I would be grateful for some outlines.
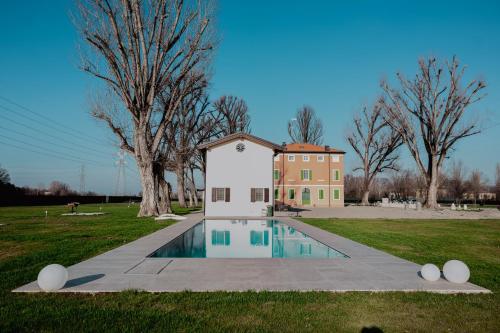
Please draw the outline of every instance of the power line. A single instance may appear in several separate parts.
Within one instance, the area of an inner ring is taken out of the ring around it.
[[[74,156],[69,154],[63,153],[46,148],[19,140],[13,139],[6,136],[0,134],[0,137],[2,137],[9,140],[29,146],[31,146],[46,152],[53,155],[59,155],[63,157],[65,159],[70,159],[77,162],[81,163],[82,162],[88,162],[97,165],[105,166],[100,162],[81,158],[77,156]]]
[[[70,158],[59,156],[51,153],[43,152],[20,146],[0,140],[0,143],[5,145],[8,146],[18,149],[35,153],[40,154],[44,156],[48,156],[53,157],[57,159],[80,163],[83,161],[81,160],[77,160]],[[104,166],[106,165],[100,164],[97,166]]]
[[[73,132],[65,132],[71,135],[76,135],[82,137],[84,140],[88,140],[89,138],[99,144],[102,144],[102,142],[90,137],[85,133],[77,129],[71,127],[49,118],[46,116],[34,111],[33,110],[22,105],[5,97],[0,96],[0,100],[1,99],[9,103],[18,107],[19,108],[29,112],[44,120],[44,121],[49,123],[49,125],[44,125],[55,128],[54,124],[55,124],[63,128],[63,130],[59,129],[56,130],[62,131],[66,131],[66,129],[69,129]],[[24,118],[33,119],[31,118],[23,114]],[[10,112],[15,112],[14,110]]]
[[[58,137],[51,134],[49,134],[33,127],[12,119],[12,118],[7,117],[4,115],[0,115],[0,118],[3,118],[11,122],[21,126],[25,127],[34,131],[58,140],[65,141],[67,142],[69,140],[62,138]],[[96,150],[77,143],[72,142],[73,145],[92,151],[101,153],[108,156],[108,153],[103,152],[99,151]],[[2,107],[1,104],[0,107]]]
[[[75,150],[79,150],[80,152],[88,155],[89,151],[96,157],[102,158],[104,156],[108,157],[109,155],[110,154],[105,154],[95,150],[88,148],[79,148],[72,146],[65,145],[60,143],[57,143],[50,141],[38,138],[12,129],[1,126],[0,127],[0,128],[13,133],[27,137],[35,140],[40,141],[47,143],[51,145],[58,146],[65,149],[68,149],[74,152]]]

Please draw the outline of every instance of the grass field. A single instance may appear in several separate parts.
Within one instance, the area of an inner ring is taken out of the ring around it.
[[[110,214],[94,217],[60,217],[65,207],[49,207],[49,217],[44,217],[45,207],[28,207],[0,208],[0,264],[0,332],[23,331],[231,331],[331,331],[361,332],[364,328],[377,328],[386,332],[418,331],[461,332],[500,332],[498,315],[500,309],[500,220],[481,221],[343,220],[308,219],[303,221],[327,230],[419,263],[433,262],[440,265],[450,258],[463,259],[472,269],[471,281],[492,290],[494,294],[478,295],[441,295],[425,293],[361,293],[293,292],[195,293],[189,292],[154,294],[130,291],[121,293],[89,295],[75,294],[12,294],[11,290],[36,278],[38,272],[44,265],[56,262],[65,265],[71,265],[164,227],[172,223],[136,218],[138,206],[116,205],[103,205],[103,210]],[[80,211],[97,211],[99,205],[83,205]]]

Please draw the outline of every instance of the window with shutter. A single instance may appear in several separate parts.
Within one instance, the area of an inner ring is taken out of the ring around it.
[[[251,202],[269,202],[269,188],[251,188]]]
[[[229,188],[212,188],[212,202],[219,201],[224,201],[228,202],[229,200]]]
[[[280,170],[278,169],[274,169],[274,178],[275,180],[279,180],[280,176]]]
[[[256,202],[260,202],[264,201],[264,189],[262,188],[256,188],[255,191],[255,200]]]

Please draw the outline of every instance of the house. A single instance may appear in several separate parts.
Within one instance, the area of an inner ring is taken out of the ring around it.
[[[282,204],[300,207],[342,207],[344,204],[344,156],[345,152],[325,146],[321,146],[310,144],[293,143],[285,145],[283,150],[277,154],[274,160],[274,170],[273,174],[274,184],[274,195],[277,205]]]
[[[199,146],[200,150],[204,152],[206,168],[205,177],[205,204],[204,209],[205,216],[262,216],[267,207],[274,204],[273,192],[273,160],[275,155],[282,150],[282,147],[271,142],[246,133],[235,133]]]

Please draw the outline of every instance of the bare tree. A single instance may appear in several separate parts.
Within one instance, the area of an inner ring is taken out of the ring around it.
[[[174,116],[165,133],[165,141],[170,144],[165,146],[168,151],[164,152],[165,156],[165,168],[175,172],[177,181],[177,194],[180,207],[186,207],[185,192],[186,194],[186,172],[193,156],[197,151],[197,145],[202,142],[196,142],[194,138],[202,139],[198,134],[205,131],[205,127],[207,124],[204,119],[208,116],[210,104],[207,97],[204,93],[203,86],[199,89],[188,96],[182,101],[179,111]],[[193,184],[188,184],[190,188],[190,195],[193,195],[192,190]],[[190,177],[187,182],[194,181],[194,175],[192,180]]]
[[[407,200],[411,197],[416,197],[416,185],[415,187],[416,179],[415,174],[410,170],[403,170],[401,171],[395,171],[390,174],[389,183],[390,181],[390,191],[393,195],[393,198],[399,200]]]
[[[128,115],[133,135],[128,137],[110,114],[103,111],[94,115],[106,123],[119,140],[121,147],[135,157],[140,174],[142,186],[142,199],[139,216],[157,215],[164,212],[165,207],[160,205],[161,189],[156,172],[161,172],[156,159],[158,150],[164,138],[165,130],[183,98],[191,92],[192,84],[179,84],[193,75],[189,76],[200,62],[204,61],[212,47],[209,35],[210,10],[203,6],[204,2],[192,2],[185,4],[183,0],[162,0],[150,1],[128,0],[82,0],[79,4],[79,14],[77,24],[83,37],[98,58],[84,57],[83,70],[100,79],[112,90],[121,101]],[[168,88],[169,107],[157,108],[157,97]]]
[[[427,188],[427,193],[425,204],[427,208],[437,208],[437,196],[439,180],[439,173],[445,159],[456,143],[462,139],[480,132],[476,121],[467,122],[462,119],[470,105],[478,101],[483,97],[481,93],[486,84],[480,80],[474,80],[462,85],[465,68],[460,66],[458,61],[454,56],[452,61],[443,66],[434,58],[419,60],[419,73],[412,79],[406,79],[401,73],[397,74],[401,89],[392,89],[386,81],[381,84],[385,94],[383,101],[385,116],[391,127],[400,133],[417,165],[418,169],[425,177]]]
[[[462,161],[453,161],[452,165],[450,169],[448,177],[447,176],[446,186],[449,193],[453,198],[459,205],[464,196],[468,189],[468,185],[465,167],[463,165]]]
[[[344,194],[346,199],[359,199],[362,195],[361,190],[363,181],[361,177],[350,174],[345,174],[344,179]]]
[[[323,141],[323,127],[321,121],[317,117],[314,110],[308,106],[304,106],[296,112],[295,118],[288,122],[288,133],[293,143],[307,143],[317,145],[321,145]]]
[[[402,145],[402,139],[400,134],[389,126],[383,116],[381,105],[377,103],[370,109],[364,107],[361,114],[355,116],[353,121],[354,127],[351,132],[345,137],[361,161],[361,165],[353,169],[353,171],[359,170],[363,172],[362,193],[361,205],[368,205],[370,189],[375,178],[378,174],[387,170],[398,170],[397,161],[399,156],[396,153],[398,147]]]
[[[246,103],[243,99],[233,96],[223,96],[213,103],[214,108],[218,114],[217,116],[221,119],[219,126],[219,135],[224,136],[235,133],[240,132],[250,133],[250,117],[248,113],[248,108]]]
[[[68,184],[58,181],[52,181],[50,185],[49,186],[48,191],[52,194],[58,196],[74,195],[76,192],[72,190]]]
[[[7,170],[5,169],[0,166],[0,184],[9,184],[10,182],[10,176]]]
[[[476,205],[479,194],[485,189],[487,182],[482,178],[484,178],[483,174],[478,170],[476,169],[471,172],[468,182],[468,189],[472,195],[474,201],[474,205]]]

